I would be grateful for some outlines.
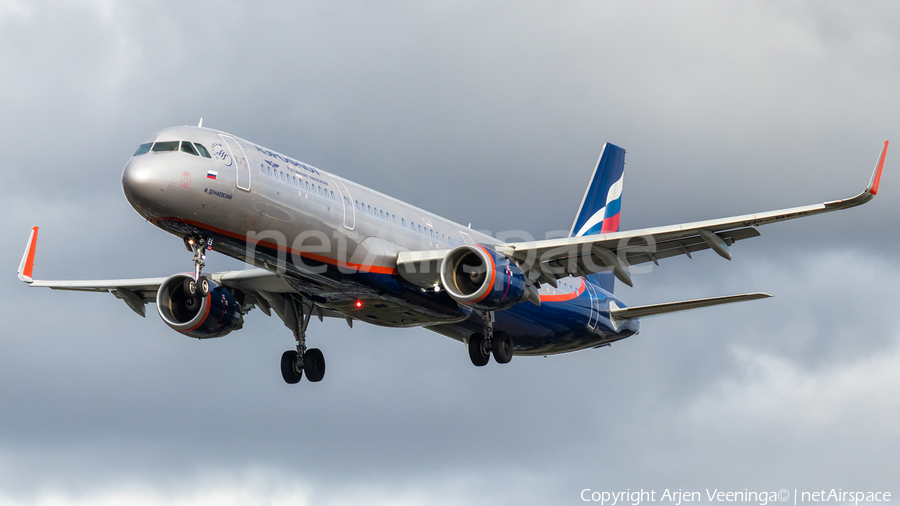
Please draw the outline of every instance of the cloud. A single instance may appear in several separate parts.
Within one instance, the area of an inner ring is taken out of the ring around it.
[[[697,425],[714,425],[717,431],[741,433],[761,425],[771,428],[778,428],[811,437],[834,432],[865,432],[876,433],[885,438],[896,438],[899,434],[893,421],[900,412],[900,404],[898,400],[900,353],[895,349],[846,364],[832,364],[819,370],[807,370],[802,365],[783,358],[739,348],[735,350],[735,361],[741,373],[741,378],[724,380],[695,402],[690,411]]]

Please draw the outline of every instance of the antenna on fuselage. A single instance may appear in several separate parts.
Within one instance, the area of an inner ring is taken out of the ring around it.
[[[201,127],[202,129],[203,118],[201,117],[199,122],[198,127]]]

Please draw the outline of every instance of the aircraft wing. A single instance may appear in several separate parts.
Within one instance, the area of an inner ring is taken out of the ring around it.
[[[38,227],[34,227],[32,231],[18,271],[18,278],[31,286],[62,290],[110,293],[122,300],[134,311],[141,316],[145,316],[145,304],[155,303],[159,288],[169,277],[126,279],[88,280],[34,280],[32,276],[38,231]],[[297,292],[280,276],[269,271],[254,268],[245,270],[221,272],[206,276],[217,284],[242,291],[245,295],[244,312],[255,306],[269,316],[274,308],[277,315],[284,320],[292,304],[291,295]],[[315,310],[320,319],[326,317],[347,318],[342,314],[316,306]]]
[[[711,249],[724,258],[731,260],[729,248],[736,241],[760,235],[756,227],[767,224],[855,207],[873,199],[877,193],[888,145],[886,140],[870,181],[864,191],[852,198],[768,212],[654,228],[551,240],[511,243],[497,247],[497,251],[516,260],[533,284],[547,283],[555,287],[557,279],[571,275],[579,276],[611,270],[621,282],[633,286],[628,266],[650,262],[658,263],[659,259],[681,255],[691,256],[694,252]]]

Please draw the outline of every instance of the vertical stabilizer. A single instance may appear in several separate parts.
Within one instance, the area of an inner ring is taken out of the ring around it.
[[[606,233],[618,231],[620,218],[623,187],[625,150],[610,143],[604,145],[570,232],[569,236],[573,237]],[[589,278],[608,292],[613,292],[615,278],[612,273],[606,273],[590,275]]]

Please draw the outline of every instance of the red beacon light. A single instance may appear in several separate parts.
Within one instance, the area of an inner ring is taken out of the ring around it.
[[[363,304],[361,300],[357,300],[355,304],[355,305],[357,308],[361,308]]]

